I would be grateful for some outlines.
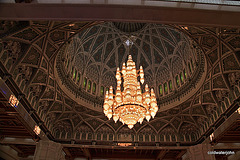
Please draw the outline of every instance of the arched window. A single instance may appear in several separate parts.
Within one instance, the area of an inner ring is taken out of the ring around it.
[[[184,141],[184,137],[181,133],[180,136],[180,141]]]
[[[109,140],[112,141],[113,139],[113,134],[109,134]]]
[[[90,80],[88,82],[88,86],[87,89],[89,93],[91,90],[91,86],[92,84]]]
[[[187,78],[187,74],[185,68],[183,71],[184,75],[185,80]]]
[[[93,87],[92,91],[95,95],[96,91],[96,83],[93,83]]]
[[[167,83],[164,83],[164,93],[167,94],[168,94],[168,90]]]
[[[107,134],[105,133],[103,133],[103,140],[107,140]]]
[[[172,81],[170,80],[168,84],[169,84],[169,89],[171,93],[173,87],[172,86]]]
[[[97,135],[97,140],[101,140],[101,134],[99,132]]]
[[[159,85],[159,94],[162,95],[163,95],[163,90],[162,85]]]
[[[191,136],[191,141],[195,141],[196,140],[195,136],[196,138],[195,134],[192,133]]]
[[[87,82],[87,80],[85,76],[84,78],[83,87],[86,88]]]
[[[180,78],[182,84],[184,81],[183,74],[184,73],[180,72]]]
[[[224,98],[224,102],[225,102],[227,109],[229,106],[229,102],[227,98]]]
[[[180,85],[180,83],[178,75],[176,77],[176,82],[178,88]]]
[[[58,129],[55,134],[56,136],[56,138],[61,138],[59,137],[60,135],[60,131]]]
[[[80,133],[78,131],[76,134],[76,139],[80,139]]]
[[[81,82],[80,81],[80,73],[78,73],[77,79],[77,83]]]
[[[88,140],[91,140],[93,135],[91,134],[93,133],[88,133]]]
[[[189,135],[185,135],[186,141],[190,141]]]
[[[221,105],[223,112],[226,110],[226,107],[224,103],[222,101]]]
[[[166,134],[166,141],[170,141],[170,137],[169,134]]]
[[[141,133],[139,136],[139,141],[143,141],[143,135]]]
[[[75,80],[77,72],[78,71],[74,70],[73,77],[74,81]]]
[[[82,140],[86,140],[86,133],[82,133],[82,137],[81,138]]]
[[[160,141],[162,141],[163,143],[164,139],[164,135],[162,133],[160,136]]]
[[[145,136],[145,141],[148,142],[149,140],[149,135],[147,133]]]
[[[65,131],[63,131],[61,137],[63,139],[65,139],[66,134]]]
[[[176,141],[175,135],[171,135],[172,141]]]
[[[105,87],[101,86],[100,91],[100,95],[103,96],[104,94],[104,88]]]
[[[69,131],[67,134],[67,139],[70,139],[71,137],[71,133]]]
[[[132,141],[134,141],[135,137],[134,139],[134,134],[131,134]]]
[[[153,133],[151,136],[151,141],[155,142],[155,135]]]

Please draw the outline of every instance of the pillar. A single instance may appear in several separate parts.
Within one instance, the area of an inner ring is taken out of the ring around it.
[[[34,155],[34,160],[65,160],[62,149],[62,145],[60,143],[52,142],[54,141],[45,140],[41,140],[37,143]]]

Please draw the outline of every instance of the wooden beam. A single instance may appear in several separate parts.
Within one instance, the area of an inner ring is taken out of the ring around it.
[[[177,155],[176,159],[181,159],[183,155],[188,151],[185,150],[183,150]]]
[[[157,160],[162,160],[166,154],[169,150],[167,149],[163,150],[161,150],[158,155],[156,159]]]
[[[240,26],[239,16],[240,18],[240,12],[217,10],[209,10],[190,8],[185,8],[161,6],[119,5],[110,4],[106,5],[100,4],[69,4],[63,3],[55,4],[27,3],[14,4],[0,4],[0,19],[3,20],[58,20],[93,21],[123,21],[144,22],[170,24],[194,25],[217,26]]]
[[[64,151],[66,155],[65,158],[68,160],[73,159],[73,158],[68,148],[63,148],[63,152]]]
[[[20,154],[24,153],[14,145],[9,145],[9,146]]]
[[[175,150],[180,150],[187,149],[190,147],[188,146],[130,146],[124,147],[118,146],[102,145],[88,145],[72,144],[62,144],[64,148],[65,147],[78,147],[76,148],[80,147],[85,148],[107,149],[122,149],[120,150],[125,149],[134,149],[138,150],[142,149],[151,150],[162,150],[166,149]],[[59,143],[61,143],[60,141]]]
[[[82,150],[84,154],[84,155],[87,159],[91,159],[91,155],[89,149],[87,148],[82,148]]]

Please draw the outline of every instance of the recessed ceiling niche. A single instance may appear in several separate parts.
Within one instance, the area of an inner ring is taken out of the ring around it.
[[[145,77],[145,83],[149,85],[155,91],[160,109],[159,111],[167,110],[180,104],[190,98],[198,89],[202,84],[206,76],[205,72],[206,68],[205,58],[200,48],[185,34],[167,25],[155,24],[133,23],[117,23],[110,22],[100,24],[87,28],[76,35],[67,43],[61,48],[56,59],[55,68],[59,83],[63,90],[73,98],[76,102],[80,103],[89,108],[102,112],[102,107],[104,95],[110,86],[116,87],[116,82],[115,75],[117,67],[121,67],[123,63],[127,61],[127,57],[130,53],[136,63],[137,68],[143,66]],[[126,44],[126,40],[130,40],[134,43],[130,46]]]

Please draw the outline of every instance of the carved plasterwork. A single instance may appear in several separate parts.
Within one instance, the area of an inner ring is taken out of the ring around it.
[[[203,79],[202,85],[198,88],[190,82],[194,79],[188,79],[189,83],[183,83],[196,91],[187,99],[183,101],[179,99],[170,99],[166,103],[166,105],[179,101],[179,105],[173,108],[158,112],[155,118],[149,122],[144,121],[142,125],[136,126],[130,131],[120,123],[115,124],[112,120],[108,120],[101,111],[99,111],[85,107],[88,104],[95,106],[103,100],[87,92],[80,96],[75,93],[81,93],[72,91],[72,95],[61,87],[62,84],[57,81],[54,67],[59,51],[71,40],[74,35],[90,32],[90,27],[100,23],[96,22],[78,22],[30,21],[26,23],[5,21],[1,23],[1,31],[0,48],[0,57],[2,78],[5,80],[10,78],[29,103],[33,110],[39,117],[48,130],[54,138],[71,140],[76,137],[76,133],[86,131],[91,139],[95,140],[98,134],[103,137],[104,131],[104,127],[108,127],[109,131],[107,137],[109,141],[117,140],[115,135],[128,133],[135,136],[136,141],[137,134],[150,128],[159,136],[154,140],[163,142],[168,139],[167,134],[172,134],[170,140],[174,142],[179,140],[183,143],[189,139],[189,135],[191,141],[197,141],[226,110],[240,95],[239,88],[239,75],[240,71],[239,54],[240,47],[239,28],[211,27],[203,27],[189,26],[183,30],[182,25],[170,25],[174,30],[178,30],[182,35],[186,34],[192,42],[192,47],[198,48],[206,59],[206,78]],[[153,75],[162,79],[162,81],[170,77],[169,72],[161,68],[161,74],[154,72],[150,73],[151,69],[150,60],[156,60],[156,65],[165,66],[160,57],[154,59],[154,52],[151,51],[152,58],[148,58],[145,53],[146,64],[145,68],[146,74],[150,75],[149,81],[159,81]],[[148,49],[147,42],[152,39],[151,34],[146,31],[140,39],[135,41],[137,45],[132,47],[132,52],[146,52]],[[111,77],[117,67],[107,62],[111,62],[111,56],[104,58],[106,51],[101,51],[105,54],[98,54],[103,56],[87,59],[92,63],[108,66]],[[97,67],[96,65],[88,65],[94,68],[85,70],[84,66],[79,67],[80,73],[89,72],[94,80],[98,81],[103,77],[97,77],[98,72],[94,73]],[[109,53],[114,55],[126,52],[126,48],[120,45],[121,39],[115,35],[115,40],[119,45],[112,44],[117,50]],[[97,42],[88,43],[91,38],[83,42],[81,50],[84,54],[89,55],[86,51],[90,51]],[[166,34],[171,35],[163,40],[175,44],[177,39],[171,29],[166,29]],[[172,64],[184,67],[179,63],[182,61],[175,59]],[[112,50],[107,37],[103,45],[109,44],[108,49]],[[75,97],[81,98],[83,103],[77,103]],[[172,69],[173,74],[179,72],[176,67]],[[125,60],[123,55],[122,61],[118,61],[117,66]],[[74,90],[83,90],[80,85]],[[142,39],[146,43],[146,47],[143,47]],[[136,62],[141,64],[141,57]],[[139,44],[142,48],[135,47]],[[189,93],[187,90],[183,95]],[[82,64],[82,61],[75,62]],[[176,95],[173,91],[171,95]],[[157,35],[163,38],[159,33]]]

